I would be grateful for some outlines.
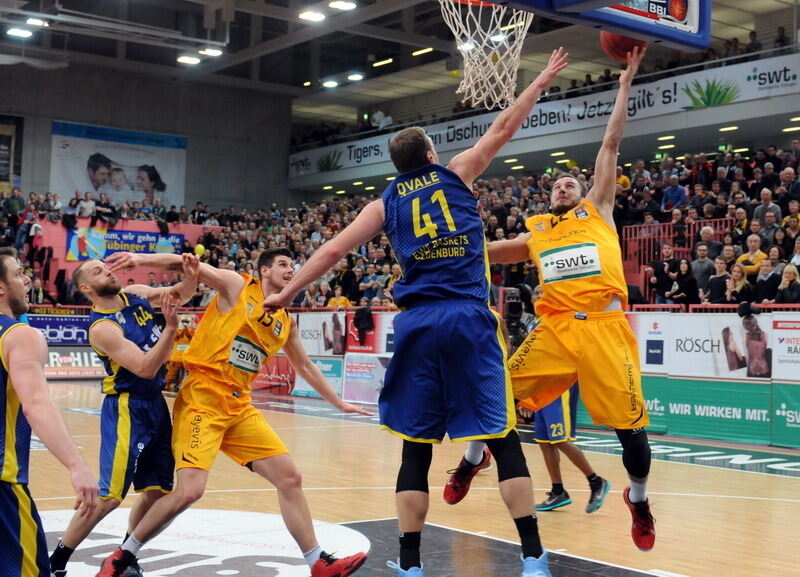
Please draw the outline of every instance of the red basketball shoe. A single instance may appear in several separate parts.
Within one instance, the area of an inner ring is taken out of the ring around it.
[[[632,538],[637,548],[643,551],[648,551],[653,548],[655,540],[655,520],[651,514],[648,500],[637,503],[632,503],[629,499],[630,487],[626,487],[623,492],[623,498],[631,512],[633,521],[631,531]]]
[[[311,569],[311,577],[342,577],[349,576],[362,566],[367,559],[367,554],[363,552],[339,559],[323,552],[320,557],[314,564]]]
[[[478,465],[473,465],[462,458],[458,468],[447,472],[452,473],[444,490],[443,497],[446,503],[453,505],[461,501],[467,494],[469,490],[471,482],[476,474],[482,470],[491,468],[491,454],[488,448],[484,448],[483,458]]]

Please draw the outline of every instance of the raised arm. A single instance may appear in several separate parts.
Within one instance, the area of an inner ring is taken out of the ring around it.
[[[98,484],[69,434],[58,409],[50,397],[44,372],[47,349],[43,336],[38,330],[28,326],[18,326],[11,329],[14,337],[3,339],[3,354],[7,362],[9,377],[22,406],[24,414],[36,435],[54,455],[69,471],[70,479],[76,494],[75,509],[81,508],[81,514],[85,516],[91,513],[97,505],[98,493]]]
[[[197,256],[185,253],[181,255],[181,263],[185,279],[173,286],[165,287],[151,287],[139,284],[126,287],[126,291],[136,294],[148,300],[152,306],[160,306],[161,300],[163,294],[172,294],[177,300],[178,305],[184,304],[193,298],[195,294],[198,282],[200,266],[199,260]]]
[[[616,186],[616,176],[617,156],[627,120],[628,101],[631,85],[639,65],[647,50],[635,46],[632,52],[627,53],[627,64],[626,69],[621,71],[619,81],[620,87],[618,91],[612,113],[609,118],[603,140],[595,162],[594,184],[587,197],[596,207],[606,221],[614,227],[613,214]]]
[[[558,73],[566,67],[568,55],[562,47],[552,52],[546,67],[528,87],[520,94],[515,103],[504,110],[495,120],[484,136],[472,147],[454,157],[448,166],[469,186],[478,176],[482,174],[499,151],[513,136],[530,113],[544,89],[548,87]]]
[[[526,261],[530,259],[527,242],[530,238],[530,233],[524,233],[513,239],[491,242],[487,244],[489,260],[491,264],[512,264]]]
[[[119,326],[109,321],[103,321],[97,322],[90,327],[89,335],[91,344],[102,353],[112,358],[116,363],[142,378],[151,379],[155,377],[160,369],[170,357],[178,323],[177,312],[177,306],[169,293],[162,293],[160,305],[166,321],[166,325],[156,345],[148,351],[143,351],[131,341],[125,338],[123,333]]]
[[[300,270],[280,293],[268,296],[264,303],[265,307],[272,308],[288,307],[296,294],[311,282],[315,281],[342,257],[355,247],[365,243],[376,236],[383,229],[384,213],[383,200],[375,200],[366,206],[353,222],[331,240],[323,244],[302,267]]]

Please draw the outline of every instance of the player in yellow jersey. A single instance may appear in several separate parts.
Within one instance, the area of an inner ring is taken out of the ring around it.
[[[184,357],[195,334],[195,329],[192,316],[185,314],[181,316],[179,325],[176,334],[171,355],[166,365],[166,390],[170,393],[175,393],[178,391],[184,371]]]
[[[141,546],[160,532],[181,512],[189,507],[203,495],[211,466],[220,451],[263,477],[276,487],[283,519],[311,568],[312,577],[343,577],[356,571],[366,559],[365,552],[337,559],[323,551],[317,542],[309,509],[302,490],[300,474],[282,441],[251,402],[251,384],[264,364],[282,349],[298,374],[307,381],[329,402],[341,411],[370,414],[341,400],[303,349],[298,331],[293,329],[291,315],[284,308],[266,313],[261,304],[267,296],[280,292],[293,276],[292,254],[286,249],[270,249],[262,253],[258,262],[259,278],[201,264],[199,280],[219,291],[208,307],[184,356],[184,364],[188,372],[174,406],[173,423],[173,451],[176,463],[177,479],[175,490],[158,501],[139,522],[126,542],[103,562],[98,577],[119,577],[132,565]],[[137,266],[169,268],[179,266],[181,255],[116,253],[107,259],[113,270],[129,270]]]
[[[637,343],[623,312],[627,304],[627,291],[618,236],[613,218],[617,154],[625,127],[630,86],[645,52],[637,48],[628,55],[627,68],[620,73],[620,86],[595,165],[594,184],[587,194],[581,181],[567,173],[559,176],[552,185],[550,214],[533,216],[525,222],[529,232],[512,240],[490,243],[488,250],[491,263],[516,263],[531,259],[537,266],[543,293],[535,308],[541,321],[508,361],[516,399],[529,399],[537,409],[546,407],[579,380],[581,396],[594,422],[614,428],[623,448],[623,462],[632,483],[622,494],[633,516],[632,537],[638,548],[649,551],[654,545],[655,529],[646,494],[651,458],[650,448],[644,428],[649,422],[642,392]],[[470,447],[468,453],[481,454],[479,447]]]

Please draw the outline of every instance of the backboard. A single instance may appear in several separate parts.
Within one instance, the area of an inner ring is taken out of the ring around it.
[[[611,0],[511,0],[497,3],[507,4],[515,8],[528,10],[552,19],[610,31],[683,50],[694,51],[702,50],[708,47],[710,40],[711,14],[711,0],[632,0],[616,3]]]

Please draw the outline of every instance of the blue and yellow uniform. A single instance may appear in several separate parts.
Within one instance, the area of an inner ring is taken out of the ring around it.
[[[423,442],[440,442],[446,432],[453,441],[504,437],[516,424],[509,376],[504,364],[505,347],[497,316],[488,308],[489,281],[483,225],[472,192],[455,172],[436,164],[429,164],[397,176],[382,195],[385,213],[384,228],[403,271],[403,278],[392,285],[394,300],[403,311],[394,320],[395,352],[387,370],[379,401],[381,427],[409,440]]]
[[[99,498],[123,500],[132,483],[136,492],[157,489],[167,493],[172,490],[174,463],[170,445],[171,425],[168,407],[161,393],[165,383],[163,370],[153,379],[142,378],[116,363],[113,358],[95,349],[103,362],[108,376],[102,381],[102,389],[105,396],[101,411],[100,486]],[[145,352],[157,344],[161,331],[154,321],[153,310],[147,300],[131,293],[119,292],[125,305],[119,310],[92,310],[90,314],[90,328],[100,322],[112,322],[121,329],[125,338]]]
[[[534,414],[534,438],[537,443],[555,444],[576,440],[575,424],[579,394],[577,382],[557,399]]]
[[[4,338],[15,328],[24,324],[6,315],[0,313],[0,402],[0,489],[0,577],[49,577],[50,569],[45,537],[37,510],[27,487],[31,429],[23,413],[20,401],[10,379],[7,362],[2,352]]]

